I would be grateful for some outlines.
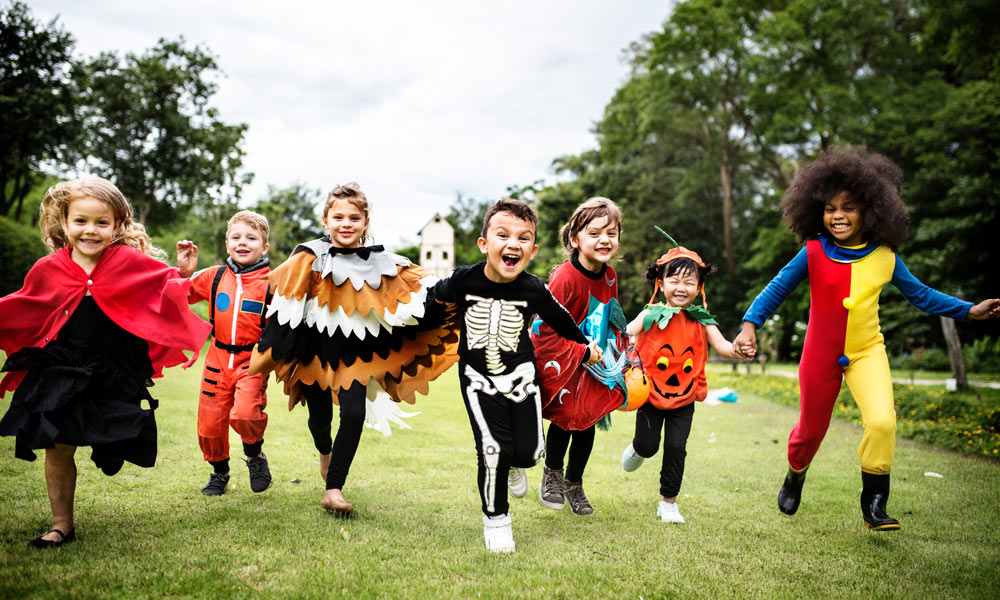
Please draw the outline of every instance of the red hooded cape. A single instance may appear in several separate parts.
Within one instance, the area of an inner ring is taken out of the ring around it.
[[[71,259],[69,246],[38,260],[26,276],[21,290],[0,298],[0,347],[8,356],[25,347],[41,347],[55,339],[88,290],[101,310],[120,327],[147,342],[155,377],[161,377],[163,368],[181,364],[186,367],[193,363],[211,330],[211,325],[194,315],[188,307],[187,298],[191,282],[177,270],[129,246],[113,245],[105,249],[90,275]],[[0,385],[0,397],[17,387],[26,374],[25,370],[7,373]],[[192,350],[195,355],[189,360],[181,350]]]

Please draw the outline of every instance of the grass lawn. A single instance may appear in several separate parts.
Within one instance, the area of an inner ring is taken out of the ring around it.
[[[620,456],[631,437],[633,414],[614,413],[612,430],[599,433],[584,482],[597,514],[589,519],[541,508],[536,499],[541,467],[529,470],[529,496],[511,502],[518,553],[498,557],[484,551],[472,436],[452,369],[418,402],[412,430],[386,437],[367,429],[344,493],[357,509],[353,520],[335,520],[319,508],[323,487],[302,406],[288,414],[284,397],[274,385],[265,448],[276,480],[264,494],[250,493],[245,467],[235,460],[228,494],[212,499],[198,493],[210,473],[197,448],[195,425],[199,369],[173,370],[152,390],[159,399],[160,455],[155,469],[141,469],[129,464],[115,477],[105,477],[91,464],[87,447],[78,450],[77,542],[58,550],[40,551],[26,548],[26,541],[48,528],[50,518],[43,478],[43,460],[29,463],[13,458],[14,438],[0,438],[0,597],[193,597],[632,598],[997,598],[1000,578],[1000,464],[899,439],[889,511],[904,525],[900,532],[872,533],[863,527],[859,508],[860,474],[856,452],[862,430],[836,418],[805,482],[803,505],[793,518],[778,513],[775,497],[785,470],[785,440],[798,415],[795,409],[742,393],[737,404],[697,405],[679,505],[687,525],[666,525],[654,518],[658,489],[659,456],[629,475],[620,470]]]

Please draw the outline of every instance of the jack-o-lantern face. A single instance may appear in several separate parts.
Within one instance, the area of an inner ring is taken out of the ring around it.
[[[658,323],[654,323],[639,335],[636,345],[643,366],[650,383],[650,393],[649,402],[661,409],[668,409],[683,405],[688,399],[701,395],[705,386],[704,369],[707,358],[707,343],[704,325],[683,313],[673,315],[663,330]]]
[[[664,399],[687,395],[691,390],[694,383],[694,377],[691,373],[694,369],[694,358],[695,352],[693,346],[688,346],[679,353],[675,353],[670,344],[663,344],[660,348],[653,368],[647,371],[651,384],[657,393]]]

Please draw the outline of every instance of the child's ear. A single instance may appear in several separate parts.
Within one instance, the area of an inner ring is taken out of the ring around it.
[[[266,255],[269,249],[269,245],[268,243],[264,243],[262,253],[262,255]]]
[[[478,246],[482,254],[487,254],[486,239],[482,237],[479,237],[477,241]]]
[[[533,247],[529,260],[533,260],[535,257],[539,249],[539,247],[536,243]]]

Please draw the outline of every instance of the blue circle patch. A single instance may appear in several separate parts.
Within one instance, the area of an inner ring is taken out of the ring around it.
[[[846,356],[843,355],[838,358],[838,363],[841,367],[846,368],[850,365],[850,359]]]
[[[229,308],[230,304],[230,297],[225,293],[218,293],[216,299],[216,310],[221,311],[225,311]]]

